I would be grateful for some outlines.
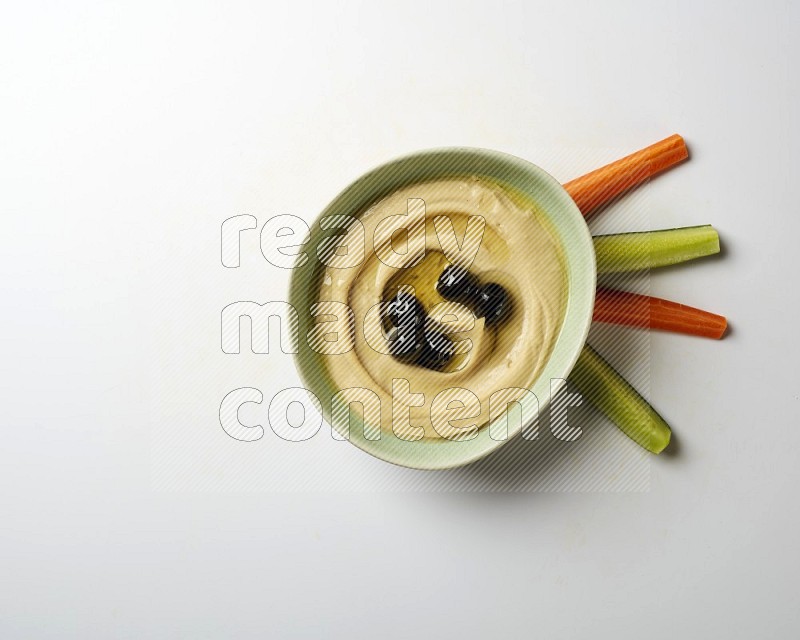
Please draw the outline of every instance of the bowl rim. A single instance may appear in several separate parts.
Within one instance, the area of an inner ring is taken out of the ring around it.
[[[422,150],[392,159],[367,172],[345,187],[314,219],[306,246],[317,247],[322,233],[319,222],[322,218],[335,215],[359,215],[379,199],[401,187],[417,182],[468,175],[478,175],[515,188],[534,201],[550,223],[550,230],[560,243],[567,273],[567,300],[563,320],[548,360],[537,378],[529,387],[537,399],[537,416],[546,408],[571,371],[585,344],[591,324],[596,286],[596,261],[592,238],[583,216],[575,203],[560,183],[542,168],[524,159],[500,151],[471,147],[446,147]],[[466,465],[490,454],[520,434],[525,426],[509,431],[506,439],[494,440],[489,436],[491,428],[501,417],[480,428],[476,437],[469,440],[404,441],[391,434],[382,434],[379,440],[368,440],[363,431],[349,434],[349,441],[368,453],[387,462],[415,469],[446,469]],[[297,263],[292,271],[289,287],[289,303],[299,312],[298,336],[304,336],[309,326],[308,309],[316,300],[314,285],[319,262],[314,252],[308,251],[303,264]],[[331,403],[322,402],[336,387],[325,375],[322,356],[304,345],[302,338],[295,362],[306,391],[312,393],[322,406],[322,412],[327,424],[333,425]],[[545,379],[561,381],[543,388],[542,383]]]

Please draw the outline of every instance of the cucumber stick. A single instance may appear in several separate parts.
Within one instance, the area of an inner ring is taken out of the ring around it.
[[[671,431],[667,423],[631,385],[621,376],[593,349],[587,344],[583,349],[568,379],[587,400],[614,422],[624,433],[638,444],[653,453],[660,453],[670,441]]]
[[[710,225],[699,226],[644,232],[625,233],[597,236],[593,239],[596,253],[598,273],[608,273],[634,271],[675,264],[718,253],[720,249],[718,232]]]

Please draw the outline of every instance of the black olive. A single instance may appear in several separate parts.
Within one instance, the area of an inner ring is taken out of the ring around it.
[[[498,323],[509,315],[512,305],[510,296],[502,286],[496,283],[487,283],[481,290],[479,296],[479,303],[478,316],[485,317],[487,326],[492,326]]]
[[[451,360],[455,353],[455,347],[451,339],[444,334],[428,327],[425,332],[423,346],[419,355],[418,364],[433,370],[439,370],[446,366]]]
[[[389,340],[389,344],[391,353],[397,360],[410,363],[416,363],[425,346],[421,331],[411,324],[407,324],[400,327],[394,332],[394,336]]]
[[[437,291],[444,299],[461,303],[471,307],[477,303],[480,290],[480,284],[477,278],[467,270],[457,265],[448,265],[444,270],[437,281],[436,286]]]
[[[414,295],[406,291],[400,290],[392,299],[387,302],[384,310],[384,314],[392,326],[400,327],[409,324],[413,324],[421,329],[424,322],[425,314],[424,310],[421,304]]]

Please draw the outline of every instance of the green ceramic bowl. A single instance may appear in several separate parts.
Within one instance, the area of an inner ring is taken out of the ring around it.
[[[551,223],[551,230],[561,244],[569,288],[564,319],[550,358],[531,389],[538,400],[540,415],[551,400],[551,379],[567,379],[585,343],[592,317],[596,284],[595,255],[591,236],[580,210],[558,181],[536,165],[511,155],[489,150],[469,148],[446,148],[423,151],[388,162],[359,178],[336,197],[319,216],[360,215],[371,204],[395,190],[415,182],[469,175],[482,176],[518,190],[537,204]],[[382,460],[409,467],[423,469],[443,469],[464,465],[487,455],[519,434],[519,429],[503,441],[490,438],[490,428],[486,425],[471,441],[453,441],[444,439],[409,442],[383,432],[378,440],[367,439],[364,428],[350,428],[349,439],[351,443]],[[300,347],[296,361],[306,389],[314,393],[321,402],[326,420],[332,425],[332,415],[342,415],[341,407],[331,407],[331,399],[338,390],[328,375],[322,356],[311,350],[303,339],[312,324],[308,310],[316,301],[322,264],[312,249],[305,265],[294,269],[290,286],[289,301],[300,314]],[[312,227],[309,247],[316,247],[331,231],[323,231],[316,222]]]

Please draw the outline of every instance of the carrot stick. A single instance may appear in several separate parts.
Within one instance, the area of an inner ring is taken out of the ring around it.
[[[663,299],[627,292],[609,289],[598,288],[596,295],[593,319],[595,321],[644,328],[656,329],[718,339],[722,337],[727,327],[727,321],[725,317],[685,305]]]
[[[587,218],[598,209],[626,191],[640,184],[655,175],[679,163],[688,157],[688,151],[682,136],[675,134],[648,147],[566,183],[564,187]]]

